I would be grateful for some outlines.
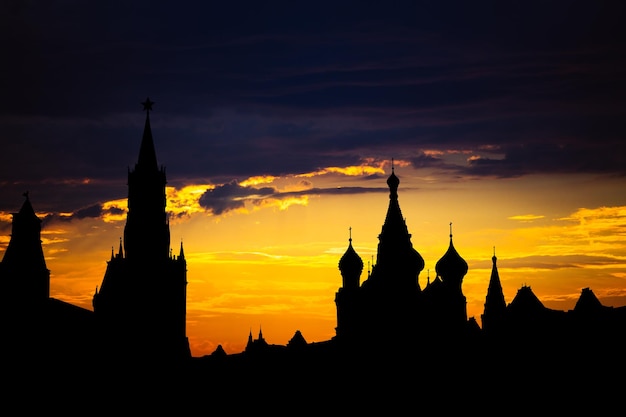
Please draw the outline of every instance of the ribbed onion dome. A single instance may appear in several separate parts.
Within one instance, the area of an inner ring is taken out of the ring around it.
[[[450,244],[448,250],[436,264],[435,268],[437,275],[444,279],[448,277],[464,277],[468,270],[468,264],[457,252],[453,245],[452,239],[452,235],[450,235]]]
[[[350,237],[348,247],[346,251],[340,259],[339,264],[339,268],[343,276],[360,276],[364,265],[362,260],[358,254],[357,254],[352,245],[352,240]]]
[[[396,196],[400,181],[398,177],[396,176],[394,172],[394,168],[392,166],[392,172],[388,178],[387,180],[387,184],[390,189],[390,193]]]

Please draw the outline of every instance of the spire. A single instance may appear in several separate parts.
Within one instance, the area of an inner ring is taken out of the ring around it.
[[[119,258],[123,258],[123,241],[121,236],[119,240],[119,245],[118,256]]]
[[[259,334],[258,339],[259,341],[263,341],[264,339],[263,340],[262,329],[260,325],[259,330]]]
[[[158,169],[156,154],[151,132],[149,115],[152,110],[153,103],[148,97],[143,104],[146,114],[146,122],[137,162],[134,170],[128,170],[128,209],[126,225],[124,229],[124,257],[134,262],[141,259],[147,261],[156,258],[163,260],[171,258],[170,235],[168,217],[166,210],[167,201],[166,196],[166,186],[167,182],[164,168]]]
[[[395,167],[392,160],[392,171],[386,182],[389,187],[389,203],[384,223],[381,232],[378,236],[379,240],[376,265],[372,270],[370,282],[384,282],[393,286],[399,284],[403,287],[418,287],[417,278],[424,267],[424,261],[420,254],[413,248],[409,231],[399,205],[397,190],[400,182],[394,171]]]
[[[495,252],[495,247],[494,245],[492,260],[492,269],[485,302],[485,315],[494,314],[504,314],[504,310],[506,309],[506,304],[499,276],[497,265],[497,258]]]
[[[184,260],[184,254],[182,238],[181,237],[180,248],[178,259],[183,260]]]
[[[251,349],[254,343],[251,329],[250,329],[247,343],[246,350],[247,350]]]
[[[157,162],[155,149],[151,130],[149,114],[152,108],[153,103],[148,97],[145,102],[141,103],[144,106],[143,110],[146,111],[146,117],[144,130],[139,155],[137,166],[140,166],[150,170],[158,170],[158,166]]]

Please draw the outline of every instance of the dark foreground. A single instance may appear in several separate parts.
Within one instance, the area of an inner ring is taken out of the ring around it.
[[[623,409],[623,398],[626,387],[626,363],[624,345],[612,343],[601,346],[571,346],[567,349],[544,346],[499,346],[497,350],[484,347],[468,349],[454,347],[416,352],[376,353],[323,351],[254,356],[242,354],[219,357],[207,356],[167,364],[157,360],[107,361],[101,358],[84,358],[74,361],[67,357],[6,360],[3,369],[3,407],[24,414],[31,412],[62,412],[66,414],[95,415],[108,413],[123,414],[177,414],[192,412],[204,415],[258,413],[273,415],[382,413],[386,415],[467,412],[507,415],[527,413],[558,414],[576,413],[609,414]]]

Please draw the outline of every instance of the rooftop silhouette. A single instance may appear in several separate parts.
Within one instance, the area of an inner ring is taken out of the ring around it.
[[[102,383],[111,377],[128,389],[138,381],[157,389],[183,390],[186,395],[224,400],[226,394],[252,395],[276,392],[303,400],[312,395],[322,403],[337,396],[347,404],[351,402],[341,394],[348,387],[367,382],[364,392],[379,396],[369,399],[375,403],[390,395],[404,404],[430,394],[429,400],[470,393],[484,396],[486,389],[502,390],[504,386],[517,387],[529,380],[533,390],[548,389],[553,377],[560,378],[559,386],[574,393],[601,387],[606,392],[614,386],[605,383],[609,374],[623,381],[624,332],[626,328],[626,307],[603,306],[590,288],[583,288],[574,308],[568,312],[546,308],[530,286],[522,286],[508,304],[503,294],[494,247],[491,274],[480,325],[475,317],[467,317],[466,300],[461,287],[469,266],[454,245],[452,222],[449,230],[449,247],[436,264],[434,277],[421,289],[418,278],[426,263],[414,246],[400,207],[400,180],[393,165],[388,179],[389,201],[379,237],[376,259],[361,283],[364,263],[354,247],[351,231],[344,254],[338,260],[338,288],[334,300],[337,312],[336,335],[328,341],[309,343],[299,329],[285,346],[266,341],[260,328],[256,339],[250,329],[245,351],[228,355],[220,345],[211,356],[192,357],[185,332],[187,265],[182,243],[177,256],[172,253],[165,195],[166,173],[158,164],[149,120],[153,103],[149,98],[143,103],[146,116],[137,164],[128,173],[128,215],[117,253],[113,249],[100,286],[94,291],[93,312],[50,297],[50,278],[41,245],[41,221],[36,215],[27,192],[20,210],[13,214],[12,234],[0,266],[0,292],[5,345],[4,364],[20,364],[16,375],[29,376],[48,383],[60,374],[89,372],[87,378]],[[361,397],[355,404],[370,404]]]

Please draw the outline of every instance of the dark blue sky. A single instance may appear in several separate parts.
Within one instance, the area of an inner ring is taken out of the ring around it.
[[[321,167],[359,164],[362,158],[400,158],[451,173],[506,177],[539,174],[584,172],[625,176],[626,88],[625,7],[618,1],[400,2],[156,2],[8,1],[0,6],[0,36],[3,54],[0,109],[0,211],[14,211],[21,203],[21,193],[29,189],[39,210],[74,211],[108,199],[126,197],[126,169],[135,163],[145,117],[140,103],[148,96],[156,102],[151,118],[159,162],[166,166],[170,185],[199,182],[223,184],[255,175],[309,172]],[[451,165],[438,158],[424,155],[424,150],[469,150],[482,153],[482,159],[467,165]]]

